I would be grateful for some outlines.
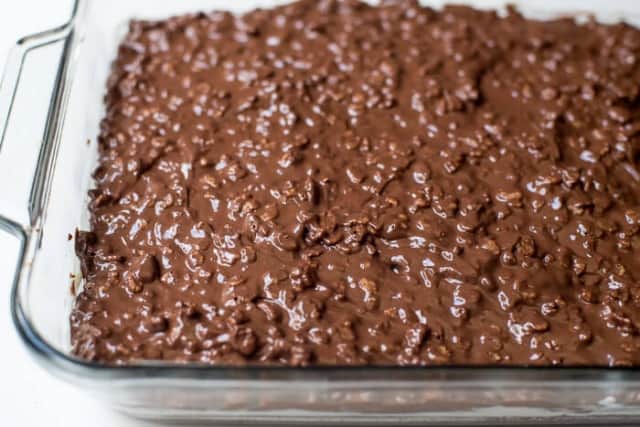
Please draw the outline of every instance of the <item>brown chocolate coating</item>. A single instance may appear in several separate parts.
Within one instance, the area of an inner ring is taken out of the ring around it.
[[[132,22],[112,69],[99,141],[100,159],[91,196],[91,232],[78,232],[76,244],[86,282],[71,316],[73,352],[83,358],[115,364],[147,358],[225,364],[444,364],[627,365],[640,363],[640,33],[629,25],[576,24],[572,19],[533,22],[510,10],[504,18],[493,12],[453,6],[438,12],[410,0],[371,6],[359,1],[303,1],[238,17],[222,12],[175,17],[161,22]]]

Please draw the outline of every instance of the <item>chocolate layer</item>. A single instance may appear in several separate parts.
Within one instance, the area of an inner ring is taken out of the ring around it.
[[[145,358],[225,364],[444,364],[628,365],[640,363],[640,31],[628,25],[578,24],[569,18],[544,22],[527,20],[512,9],[505,15],[463,7],[426,8],[411,0],[371,6],[360,2],[305,0],[270,10],[258,10],[239,17],[222,12],[175,17],[159,22],[133,21],[112,68],[99,140],[100,160],[90,197],[91,231],[77,233],[76,245],[86,282],[71,316],[73,353],[87,359],[119,363]]]

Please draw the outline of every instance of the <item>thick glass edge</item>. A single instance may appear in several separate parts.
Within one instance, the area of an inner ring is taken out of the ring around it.
[[[20,250],[10,298],[12,319],[19,336],[33,357],[46,367],[56,368],[63,374],[96,380],[157,378],[168,379],[213,380],[258,380],[262,381],[295,380],[307,381],[320,380],[348,381],[390,379],[394,381],[414,381],[437,380],[479,382],[493,381],[538,382],[589,382],[612,381],[624,384],[640,382],[640,367],[567,366],[555,367],[511,365],[483,365],[375,366],[314,366],[301,368],[282,366],[215,366],[193,363],[183,364],[154,361],[143,361],[129,365],[108,365],[84,360],[58,350],[40,335],[27,316],[20,298],[20,289],[29,285],[29,256],[40,237],[37,226],[26,230],[22,225],[3,219],[0,223],[0,228],[20,239]],[[51,134],[45,138],[54,138],[64,120],[67,99],[66,95],[72,80],[69,73],[62,72],[72,65],[73,54],[79,47],[76,38],[80,37],[76,30],[85,23],[86,15],[80,14],[92,0],[75,0],[72,15],[69,21],[61,27],[42,34],[65,30],[69,31],[56,83],[56,96],[51,100],[55,108],[49,116],[63,119],[47,125],[53,125]],[[17,45],[25,43],[38,35],[22,38]],[[46,166],[55,167],[54,158]],[[36,224],[40,218],[34,218]]]

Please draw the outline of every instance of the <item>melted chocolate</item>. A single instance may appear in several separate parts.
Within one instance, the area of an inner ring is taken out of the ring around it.
[[[640,362],[640,31],[628,25],[578,24],[571,19],[529,21],[511,9],[506,15],[454,6],[436,12],[413,1],[387,2],[375,7],[356,1],[303,1],[238,17],[222,12],[175,17],[159,22],[134,21],[120,48],[108,84],[106,111],[99,138],[100,159],[90,203],[91,231],[77,233],[76,244],[86,282],[71,316],[73,352],[83,358],[116,364],[144,358],[226,364],[444,364],[628,365]]]

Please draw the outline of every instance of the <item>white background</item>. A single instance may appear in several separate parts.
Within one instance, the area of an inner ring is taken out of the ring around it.
[[[99,403],[86,396],[82,391],[54,378],[33,362],[16,335],[10,318],[9,303],[10,285],[16,260],[17,245],[12,238],[0,231],[0,426],[41,426],[54,427],[59,426],[72,427],[89,425],[93,427],[111,426],[147,426],[151,424],[135,421],[110,411]],[[0,18],[0,68],[3,68],[7,52],[15,41],[21,36],[58,25],[66,21],[70,13],[72,0],[3,0]],[[560,3],[562,8],[576,7],[583,9],[602,8],[602,0],[565,0]],[[612,3],[617,10],[640,11],[640,0],[616,0]],[[558,7],[559,2],[536,0],[534,5]],[[219,6],[219,2],[212,1],[212,7]]]

